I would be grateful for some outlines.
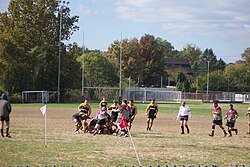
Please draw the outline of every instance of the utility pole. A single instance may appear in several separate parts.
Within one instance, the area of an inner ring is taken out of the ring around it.
[[[207,77],[207,94],[208,96],[209,88],[209,65],[210,61],[207,61],[208,65],[208,69],[207,72],[208,70]]]
[[[84,95],[84,54],[85,50],[84,41],[84,30],[83,33],[83,44],[82,51],[83,49],[82,62],[82,98]]]
[[[122,32],[121,34],[120,49],[120,74],[119,89],[119,96],[121,99],[122,93],[122,89],[121,91],[122,87]]]

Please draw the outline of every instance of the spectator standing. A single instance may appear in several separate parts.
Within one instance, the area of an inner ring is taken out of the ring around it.
[[[1,129],[1,136],[4,137],[4,131],[3,133],[4,126],[4,122],[6,122],[6,137],[11,138],[10,133],[9,135],[10,121],[10,117],[11,109],[12,111],[11,105],[8,99],[6,94],[2,94],[1,96],[0,105],[0,115],[1,127],[0,131]]]

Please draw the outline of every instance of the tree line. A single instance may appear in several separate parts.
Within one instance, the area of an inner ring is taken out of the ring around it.
[[[206,89],[208,62],[210,66],[209,81],[209,90],[218,91],[250,91],[250,48],[246,48],[241,55],[243,60],[240,60],[234,63],[227,64],[221,59],[217,59],[216,55],[210,47],[203,51],[194,45],[188,43],[186,47],[179,51],[174,48],[170,42],[165,39],[148,34],[143,35],[140,39],[134,38],[130,39],[116,40],[111,43],[106,51],[94,50],[90,50],[86,48],[83,55],[83,49],[76,43],[66,44],[62,41],[69,40],[72,34],[80,28],[76,24],[80,16],[70,16],[71,9],[66,6],[60,10],[60,5],[59,1],[53,0],[11,0],[7,12],[0,13],[0,65],[1,69],[0,76],[0,92],[6,92],[13,98],[20,99],[20,95],[23,90],[47,90],[56,92],[58,84],[58,64],[59,44],[61,49],[61,62],[60,85],[62,101],[67,101],[67,97],[76,94],[80,95],[82,83],[82,69],[84,61],[84,86],[89,87],[119,87],[120,56],[122,56],[121,66],[122,72],[122,87],[133,86],[145,86],[152,87],[167,86],[170,80],[175,82],[178,90],[189,92],[190,91],[202,92]],[[166,70],[166,60],[170,57],[178,57],[188,59],[194,73],[194,77],[190,77],[183,70],[172,71]],[[63,23],[61,29],[61,38],[59,43],[60,23],[60,15]]]

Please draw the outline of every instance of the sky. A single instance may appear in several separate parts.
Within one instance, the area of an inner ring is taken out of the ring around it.
[[[146,34],[161,38],[171,43],[174,48],[180,51],[189,44],[191,44],[199,48],[203,51],[207,48],[212,48],[216,56],[228,63],[234,62],[242,59],[241,55],[246,48],[250,47],[250,9],[249,0],[204,0],[200,1],[194,0],[69,0],[69,6],[71,10],[71,15],[78,15],[80,18],[77,24],[80,28],[79,31],[75,32],[69,42],[70,43],[76,42],[79,46],[83,45],[89,49],[96,49],[105,51],[112,42],[124,38],[130,39],[135,38],[139,39]],[[7,11],[9,0],[0,0],[0,12]]]

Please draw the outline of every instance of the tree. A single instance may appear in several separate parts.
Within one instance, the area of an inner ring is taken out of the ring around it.
[[[167,74],[165,70],[165,62],[166,58],[176,54],[174,49],[171,44],[167,41],[160,38],[155,38],[154,36],[146,34],[146,35],[142,36],[140,40],[134,38],[130,40],[126,39],[123,39],[122,44],[122,73],[126,79],[127,78],[131,77],[132,80],[140,85],[152,86],[154,85],[159,86],[161,81],[161,77],[163,78],[167,78]],[[104,53],[104,56],[109,59],[112,63],[116,65],[117,69],[119,69],[120,51],[120,45],[119,41],[114,41],[109,47],[107,52]]]
[[[116,71],[118,71],[117,70],[114,65],[109,62],[106,58],[102,56],[100,51],[92,51],[90,52],[85,54],[85,58],[84,56],[85,62],[85,82],[86,86],[91,87],[114,87],[114,86],[118,87],[119,79],[119,78]]]
[[[190,65],[195,75],[198,75],[199,74],[201,69],[200,68],[199,64],[201,64],[202,60],[201,58],[202,52],[200,49],[201,48],[196,47],[196,46],[191,44],[187,44],[187,46],[181,51],[179,53],[182,58],[184,58],[188,59]]]
[[[231,87],[235,90],[233,91],[250,91],[249,82],[250,84],[250,77],[249,73],[246,68],[246,62],[239,62],[235,64],[230,64],[226,66],[225,73],[225,74],[227,77],[230,87]]]
[[[245,60],[246,64],[246,69],[248,72],[250,76],[250,47],[249,47],[245,49],[244,53],[241,54],[242,58]]]
[[[20,93],[20,91],[25,90],[43,89],[56,90],[57,81],[58,53],[59,17],[58,10],[59,6],[59,2],[54,0],[11,0],[8,8],[8,12],[0,13],[0,36],[2,37],[0,41],[0,58],[3,66],[8,72],[4,74],[0,74],[0,78],[6,83],[0,82],[0,83],[3,88],[10,93]],[[75,24],[78,20],[78,16],[70,16],[70,10],[67,6],[62,9],[62,40],[68,40],[74,31],[78,30],[78,28]],[[67,57],[65,45],[61,44],[63,49],[62,53],[62,57]],[[62,68],[62,74],[66,73],[68,69]],[[73,59],[68,58],[67,61],[73,61]],[[12,80],[12,82],[7,83],[8,80]],[[2,60],[8,60],[4,62],[3,64]],[[13,48],[11,51],[9,47]]]
[[[186,74],[184,74],[181,72],[177,72],[176,75],[176,89],[179,91],[185,92],[189,91],[190,87],[190,84],[185,75]]]

